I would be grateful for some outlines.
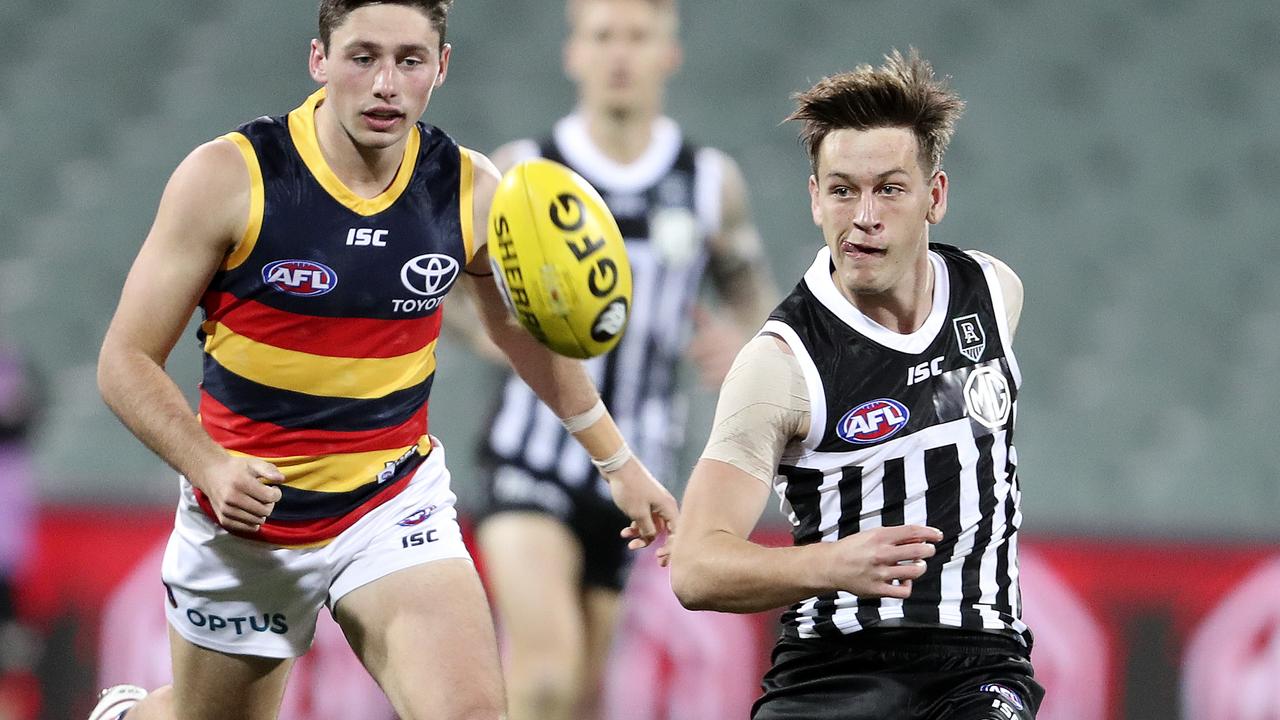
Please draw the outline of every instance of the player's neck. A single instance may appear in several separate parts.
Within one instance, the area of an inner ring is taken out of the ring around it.
[[[639,159],[648,148],[653,136],[653,126],[660,113],[656,111],[641,111],[630,113],[617,113],[604,109],[583,108],[581,112],[584,117],[589,138],[602,154],[621,165],[627,165]]]
[[[341,182],[353,192],[362,197],[373,198],[383,192],[394,180],[402,162],[407,135],[395,144],[384,148],[372,148],[359,145],[346,132],[331,113],[322,110],[323,105],[316,110],[314,120],[318,145],[326,163]]]
[[[936,281],[933,265],[926,254],[905,274],[897,285],[886,292],[872,295],[851,293],[847,289],[842,292],[863,315],[885,328],[900,334],[909,334],[917,331],[924,325],[932,311]]]

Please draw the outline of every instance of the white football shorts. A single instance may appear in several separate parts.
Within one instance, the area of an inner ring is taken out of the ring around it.
[[[184,638],[201,647],[225,653],[277,658],[301,657],[311,646],[321,605],[327,605],[331,613],[343,596],[355,589],[405,568],[446,558],[470,558],[458,524],[442,447],[438,442],[400,494],[370,512],[323,547],[287,548],[234,536],[209,519],[198,506],[190,482],[181,478],[181,497],[162,565],[168,623]]]

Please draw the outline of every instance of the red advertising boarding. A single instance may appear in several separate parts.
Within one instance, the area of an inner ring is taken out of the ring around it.
[[[1280,548],[1267,544],[1031,536],[1022,542],[1021,582],[1026,618],[1036,637],[1033,659],[1047,694],[1041,720],[1277,720],[1280,711]],[[168,654],[159,570],[160,554],[172,522],[172,512],[161,509],[120,522],[117,512],[52,506],[41,515],[35,555],[18,579],[20,613],[45,641],[37,667],[38,701],[22,703],[26,719],[85,716],[99,686],[122,681],[156,685],[168,679]],[[685,612],[671,595],[667,573],[642,557],[626,592],[629,600],[606,679],[602,720],[737,720],[747,716],[776,631],[776,614],[740,616]],[[303,720],[393,718],[384,698],[353,657],[336,625],[323,613],[312,652],[296,665],[282,717]],[[780,531],[761,537],[768,544],[789,543]]]

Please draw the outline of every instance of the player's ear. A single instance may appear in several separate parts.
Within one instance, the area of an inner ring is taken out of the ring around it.
[[[438,88],[443,85],[447,76],[449,63],[451,56],[451,45],[445,42],[440,49],[440,61],[436,77],[433,83],[433,88]]]
[[[668,65],[667,69],[668,75],[673,75],[679,70],[683,63],[684,55],[682,46],[677,42],[673,41],[668,52]]]
[[[323,84],[327,84],[326,55],[325,48],[319,39],[312,39],[310,47],[308,64],[311,77],[318,83]]]
[[[940,169],[934,173],[930,181],[930,206],[925,219],[931,224],[938,224],[946,214],[948,193],[948,178],[945,172]]]
[[[565,77],[572,81],[576,81],[580,78],[577,69],[577,53],[574,39],[571,34],[565,41],[562,48],[562,64]]]
[[[815,175],[809,175],[808,188],[811,200],[811,209],[812,219],[815,225],[821,227],[822,223],[822,217],[819,202],[819,188],[817,179]]]

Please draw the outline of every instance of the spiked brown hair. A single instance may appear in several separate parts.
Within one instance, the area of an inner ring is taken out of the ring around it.
[[[794,95],[797,107],[785,120],[802,122],[799,138],[809,156],[813,170],[817,172],[818,153],[823,140],[833,130],[846,128],[861,130],[884,127],[910,128],[917,140],[921,165],[930,174],[938,169],[965,104],[943,79],[935,79],[932,66],[913,47],[905,57],[896,49],[885,56],[885,64],[878,69],[862,64],[853,70],[824,78],[808,90]]]

